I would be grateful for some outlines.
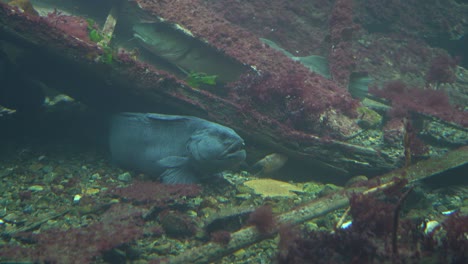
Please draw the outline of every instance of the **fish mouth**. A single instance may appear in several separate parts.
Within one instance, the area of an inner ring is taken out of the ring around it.
[[[241,155],[245,156],[245,149],[244,151],[245,143],[242,141],[237,141],[232,144],[222,153],[221,157],[228,158],[235,158]]]

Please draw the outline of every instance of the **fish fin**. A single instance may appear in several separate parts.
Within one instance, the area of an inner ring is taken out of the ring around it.
[[[164,184],[189,184],[198,183],[199,181],[195,174],[189,170],[185,165],[184,167],[180,167],[168,169],[162,173],[161,177]]]
[[[372,81],[372,78],[365,72],[358,72],[356,73],[352,73],[350,76],[350,82],[349,80],[348,90],[352,97],[359,99],[364,99],[368,94],[368,89],[369,85]]]
[[[158,161],[158,163],[161,167],[170,168],[176,168],[185,166],[188,163],[189,159],[190,158],[179,156],[168,156],[170,157],[166,157]]]
[[[264,164],[260,163],[262,162],[258,162],[253,165],[252,166],[249,171],[250,171],[250,173],[255,175],[260,174],[263,172],[264,168]]]
[[[330,70],[327,58],[321,56],[313,55],[309,55],[311,56],[301,57],[294,57],[293,59],[300,62],[300,63],[308,68],[312,71],[319,74],[328,79],[332,79],[331,78]]]
[[[264,38],[260,38],[259,37],[260,41],[274,49],[281,52],[288,57],[292,58],[293,57],[294,57],[291,53],[280,47],[279,45],[272,41]]]

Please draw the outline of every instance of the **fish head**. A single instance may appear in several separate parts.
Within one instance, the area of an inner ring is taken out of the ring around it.
[[[232,129],[217,124],[213,124],[205,128],[196,131],[191,137],[187,145],[187,149],[193,161],[193,166],[201,172],[206,173],[214,173],[223,171],[237,165],[246,159],[246,151],[243,149],[245,144],[242,138]]]

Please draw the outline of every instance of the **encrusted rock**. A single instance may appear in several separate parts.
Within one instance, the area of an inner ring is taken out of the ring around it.
[[[330,131],[332,136],[341,139],[348,139],[353,137],[363,131],[357,124],[354,120],[344,115],[340,114],[334,109],[331,109],[324,112],[320,117],[320,124],[326,127]]]
[[[195,220],[189,216],[176,211],[166,211],[161,213],[159,217],[162,226],[167,235],[174,237],[190,237],[194,235],[197,230]]]
[[[128,172],[124,172],[126,173],[123,173],[119,175],[118,176],[118,180],[122,181],[123,182],[130,182],[132,179],[132,177],[130,173]]]
[[[404,124],[400,119],[394,119],[390,120],[383,128],[384,138],[385,143],[389,145],[390,146],[396,147],[401,146],[403,139],[405,131]]]
[[[366,107],[358,107],[357,110],[359,116],[358,125],[364,129],[375,128],[382,124],[382,116],[373,110]]]

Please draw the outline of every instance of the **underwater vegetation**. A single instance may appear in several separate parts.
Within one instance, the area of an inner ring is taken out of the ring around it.
[[[280,237],[278,263],[306,263],[310,260],[314,263],[375,263],[379,262],[388,263],[427,263],[431,262],[444,263],[465,263],[468,259],[468,241],[466,237],[468,230],[468,216],[463,216],[456,213],[448,217],[436,230],[429,233],[424,233],[425,226],[421,226],[421,219],[406,219],[401,216],[401,206],[411,189],[407,190],[403,193],[396,188],[392,191],[386,191],[384,197],[368,196],[357,194],[350,196],[350,213],[353,219],[351,226],[344,228],[339,228],[333,232],[323,231],[302,232],[286,225],[279,230]]]
[[[370,93],[374,94],[391,102],[391,108],[388,114],[391,118],[397,118],[410,117],[410,114],[414,112],[427,114],[438,117],[444,120],[459,124],[465,127],[468,126],[468,120],[464,111],[451,104],[447,95],[444,91],[427,88],[412,87],[400,80],[396,80],[387,82],[382,89],[374,88],[370,88]]]
[[[206,73],[190,72],[187,76],[187,83],[191,86],[195,88],[201,87],[199,86],[201,85],[212,85],[210,86],[216,85],[216,83],[217,75],[207,75]]]
[[[426,75],[426,80],[427,84],[432,84],[436,85],[444,83],[452,83],[456,80],[455,72],[456,66],[459,64],[457,59],[455,59],[446,54],[435,57],[432,61],[430,67]]]
[[[103,215],[101,221],[85,227],[71,228],[67,230],[53,229],[41,232],[40,234],[22,233],[15,235],[16,238],[20,238],[28,244],[36,245],[32,247],[6,246],[2,248],[2,257],[19,261],[22,260],[26,261],[31,260],[38,261],[44,263],[89,263],[96,257],[114,248],[130,242],[144,235],[143,222],[141,217],[142,211],[129,205],[115,204]]]
[[[104,38],[102,34],[100,32],[99,34],[98,28],[95,21],[89,18],[86,20],[88,24],[87,28],[89,32],[89,37],[91,41],[96,42],[96,43],[100,41]]]
[[[88,20],[82,17],[64,14],[56,9],[54,12],[48,13],[47,17],[47,21],[54,27],[58,28],[64,32],[66,32],[70,37],[74,37],[86,42],[90,43],[97,42],[93,39],[97,39],[97,31],[91,31],[88,29],[95,30],[95,23],[90,24]]]
[[[195,224],[185,215],[171,211],[170,208],[176,208],[188,203],[190,198],[200,194],[201,188],[197,185],[169,185],[153,182],[136,181],[127,187],[114,187],[100,197],[107,202],[101,202],[97,204],[87,196],[80,201],[80,206],[70,213],[90,216],[100,211],[104,212],[99,216],[99,220],[91,224],[78,227],[72,227],[67,229],[55,228],[44,230],[37,234],[29,232],[20,232],[9,234],[11,239],[18,239],[24,242],[29,247],[13,246],[3,246],[0,257],[18,260],[33,260],[48,263],[91,263],[95,257],[107,254],[110,262],[117,257],[106,252],[115,248],[120,248],[125,251],[125,245],[145,236],[160,236],[165,233],[171,236],[191,236],[196,228]],[[153,225],[148,223],[156,214],[160,220],[161,225]],[[20,196],[26,201],[31,198],[31,193],[25,192]],[[108,199],[113,197],[123,199],[124,203],[115,203]],[[58,215],[69,213],[68,209]]]
[[[380,194],[364,195],[328,183],[336,179],[343,182],[359,173],[361,181],[372,181],[372,177],[399,167],[405,167],[396,173],[399,178],[424,173],[429,164],[448,170],[467,161],[433,160],[448,152],[466,158],[466,88],[468,72],[460,64],[466,59],[430,44],[427,36],[459,41],[467,33],[466,6],[457,0],[419,0],[397,1],[340,0],[334,1],[275,0],[237,1],[228,0],[128,1],[98,1],[102,3],[122,3],[114,38],[99,28],[109,10],[91,1],[43,1],[56,4],[71,3],[81,6],[78,13],[74,7],[62,12],[60,8],[35,11],[28,1],[13,1],[8,5],[0,1],[0,35],[8,37],[0,41],[0,92],[8,85],[15,93],[7,99],[0,94],[0,104],[20,110],[12,101],[26,96],[25,105],[47,110],[31,125],[26,121],[19,130],[10,129],[8,121],[17,117],[0,109],[1,128],[19,134],[44,128],[50,138],[75,128],[76,107],[90,112],[87,120],[104,113],[129,110],[177,112],[206,118],[236,129],[245,136],[250,158],[242,173],[225,172],[223,176],[204,185],[166,185],[150,181],[144,176],[111,168],[107,151],[95,156],[96,145],[89,151],[80,151],[83,133],[95,139],[93,124],[77,130],[80,140],[76,151],[68,139],[58,147],[70,150],[70,158],[47,150],[49,141],[38,140],[37,134],[30,135],[39,144],[32,146],[20,146],[1,157],[0,172],[0,261],[23,261],[49,263],[195,262],[195,258],[177,262],[187,253],[214,259],[213,263],[430,263],[467,263],[467,235],[466,196],[459,195],[466,186],[455,186],[452,194],[424,200],[422,214],[410,215],[413,190],[404,180],[395,179],[397,186]],[[35,93],[36,77],[45,87],[50,85],[76,99],[57,108],[42,103],[47,95]],[[264,190],[246,191],[247,183],[258,182],[264,187],[286,185],[276,180],[255,178],[280,175],[290,183],[283,189],[288,195],[280,198],[266,195]],[[156,41],[137,42],[135,24],[145,24]],[[333,227],[349,202],[348,228]],[[178,45],[188,48],[180,56],[185,61],[167,59]],[[171,36],[184,34],[173,43],[158,37],[160,26]],[[446,207],[451,210],[463,208],[448,217],[433,209]],[[8,149],[9,139],[0,137],[0,155]],[[53,125],[43,122],[50,114],[61,116]],[[152,54],[163,66],[146,59],[158,47],[159,51]],[[255,158],[274,152],[282,153],[270,155],[256,163]],[[355,97],[351,91],[352,85],[361,87]],[[306,211],[316,205],[323,213]],[[375,187],[359,181],[357,187]],[[435,218],[441,224],[430,230]],[[413,164],[418,160],[427,158],[429,162]],[[186,53],[195,43],[198,48]],[[69,129],[57,129],[61,124]],[[373,87],[368,95],[369,82]],[[405,170],[414,164],[413,171]]]

